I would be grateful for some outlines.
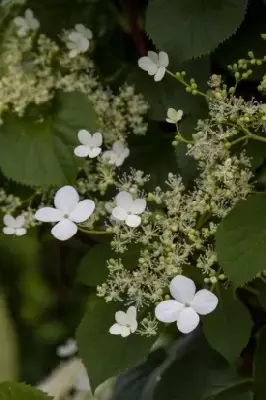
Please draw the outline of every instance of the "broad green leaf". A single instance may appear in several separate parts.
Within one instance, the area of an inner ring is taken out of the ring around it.
[[[248,0],[218,0],[214,1],[198,0],[169,0],[166,2],[163,0],[150,0],[148,4],[146,30],[154,42],[157,48],[168,53],[171,60],[177,59],[180,62],[209,53],[217,47],[222,42],[235,33],[243,20],[246,12]]]
[[[265,244],[266,240],[266,216],[265,212],[266,206],[266,196],[263,194],[251,195],[247,200],[241,200],[220,224],[216,236],[216,249],[218,257],[218,261],[231,281],[237,286],[241,285],[253,279],[257,273],[265,270],[266,248]]]
[[[37,120],[29,117],[19,118],[14,115],[10,115],[6,120],[0,130],[0,167],[4,175],[8,178],[26,185],[34,186],[55,185],[62,185],[68,182],[72,182],[76,176],[80,160],[73,154],[74,148],[78,143],[77,136],[78,130],[82,128],[87,129],[95,129],[96,121],[92,106],[86,96],[80,93],[75,92],[73,93],[62,93],[58,95],[55,105],[55,113],[52,119],[48,119],[43,122]]]
[[[255,354],[254,369],[254,389],[255,393],[254,400],[265,400],[266,394],[266,381],[265,377],[266,365],[266,328],[264,327],[260,332],[258,340]]]
[[[134,84],[139,92],[142,93],[150,106],[149,115],[151,119],[163,121],[166,119],[167,109],[171,107],[178,109],[182,109],[185,113],[201,115],[207,108],[206,100],[198,96],[194,96],[190,93],[187,93],[184,86],[171,76],[167,75],[159,82],[155,82],[153,78],[144,71],[139,68],[135,68],[129,78],[129,82]],[[198,60],[193,60],[181,65],[177,64],[174,65],[174,72],[178,70],[186,70],[188,79],[194,78],[198,84],[199,90],[204,91],[207,89],[207,81],[210,74],[210,62],[209,57],[204,57]]]
[[[210,314],[202,318],[203,324],[203,330],[210,345],[217,351],[227,359],[230,363],[234,362],[248,342],[250,337],[252,325],[250,314],[243,304],[236,298],[232,289],[225,290],[221,286],[219,296],[219,302],[217,308]]]
[[[11,381],[18,379],[19,371],[19,361],[18,350],[17,337],[11,316],[8,309],[8,305],[5,300],[5,299],[2,295],[0,298],[0,341],[1,345],[0,362],[0,382],[8,380]]]
[[[82,259],[78,268],[77,281],[79,283],[90,286],[96,286],[102,283],[107,277],[109,272],[107,266],[107,261],[112,258],[117,259],[121,259],[126,269],[133,269],[137,267],[137,262],[140,255],[140,251],[141,247],[139,244],[130,244],[128,248],[124,254],[118,254],[113,251],[110,245],[110,241],[106,241],[96,245],[91,249],[87,253]]]
[[[53,399],[49,396],[48,396],[42,392],[31,387],[23,383],[7,382],[2,382],[4,383],[0,383],[0,400],[46,400]]]
[[[109,329],[115,322],[115,312],[120,309],[123,309],[122,303],[105,303],[103,299],[89,299],[88,307],[84,317],[78,329],[76,334],[79,350],[84,363],[87,369],[93,392],[97,386],[108,378],[115,376],[134,365],[139,361],[146,357],[152,345],[157,337],[150,338],[144,337],[138,334],[133,334],[125,338],[110,334]]]

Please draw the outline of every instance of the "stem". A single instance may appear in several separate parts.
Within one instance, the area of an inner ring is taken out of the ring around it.
[[[243,289],[256,296],[259,296],[259,292],[254,288],[248,285],[245,285],[243,288]]]
[[[180,141],[185,143],[188,144],[192,144],[195,142],[186,139],[179,133],[178,133],[175,138],[175,139],[179,139]]]
[[[166,69],[166,71],[169,75],[173,77],[186,87],[189,87],[188,83],[182,78],[179,78],[177,75]],[[198,93],[196,94],[198,94],[206,99],[209,99],[209,96],[202,92],[197,89],[194,90]]]
[[[78,228],[81,232],[92,235],[108,235],[112,234],[112,233],[105,231],[101,231],[87,230],[79,226]]]
[[[196,225],[196,228],[195,229],[199,230],[207,221],[209,218],[209,213],[204,213],[206,214],[201,214],[198,221]]]
[[[243,136],[233,141],[228,144],[228,148],[230,148],[236,144],[242,141],[248,140],[250,137],[250,135],[246,135],[244,136]]]

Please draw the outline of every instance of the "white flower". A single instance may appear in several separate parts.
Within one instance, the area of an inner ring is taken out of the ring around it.
[[[88,392],[91,390],[90,387],[90,383],[88,375],[84,370],[84,372],[79,374],[77,378],[76,384],[75,385],[75,389],[79,391],[80,392]]]
[[[25,228],[25,219],[23,215],[21,215],[15,218],[13,216],[9,215],[5,215],[3,218],[3,222],[7,226],[3,228],[3,233],[7,235],[13,235],[20,236],[25,235],[27,231]]]
[[[154,80],[157,81],[161,81],[165,75],[166,69],[169,64],[169,58],[167,53],[163,52],[159,52],[159,54],[156,53],[152,51],[148,51],[148,56],[142,57],[138,60],[138,66],[144,70],[148,72],[149,75],[154,75]]]
[[[183,115],[183,111],[181,110],[176,111],[174,108],[169,108],[167,112],[167,116],[166,121],[169,123],[177,124],[177,122],[181,120]]]
[[[145,211],[146,205],[146,200],[142,199],[137,199],[133,200],[132,196],[129,192],[121,191],[116,197],[116,207],[112,211],[112,216],[115,220],[124,221],[130,227],[138,227],[141,223],[141,217],[138,215],[141,214]]]
[[[68,41],[66,44],[68,49],[70,50],[69,55],[70,58],[75,58],[78,54],[83,53],[85,53],[89,48],[90,44],[89,40],[91,40],[93,36],[91,30],[87,28],[83,25],[82,24],[79,24],[75,25],[75,30],[69,33],[67,37]]]
[[[127,311],[126,313],[122,311],[120,311],[116,312],[115,317],[116,323],[110,327],[109,332],[112,334],[117,335],[121,335],[122,337],[126,337],[133,333],[137,330],[138,325],[136,317],[137,312],[136,311],[136,307],[132,306],[130,306]]]
[[[62,358],[67,357],[74,355],[77,351],[78,350],[76,341],[75,340],[70,338],[62,345],[58,347],[57,351],[57,355]]]
[[[205,315],[211,313],[216,307],[218,303],[218,297],[211,292],[205,289],[199,290],[196,294],[196,288],[194,282],[190,279],[181,275],[179,275],[172,279],[170,286],[170,293],[175,300],[166,300],[159,303],[155,309],[155,315],[157,319],[165,323],[169,323],[177,321],[177,326],[180,332],[184,333],[188,333],[194,330],[198,325],[200,320],[199,315]]]
[[[97,132],[93,134],[91,134],[86,130],[83,129],[78,132],[78,138],[81,144],[81,145],[77,146],[74,150],[75,155],[79,157],[85,157],[89,156],[89,158],[94,158],[98,156],[101,152],[102,138],[102,134]]]
[[[30,31],[34,31],[38,29],[40,26],[40,22],[35,18],[33,13],[31,9],[27,9],[25,12],[25,17],[20,17],[22,16],[17,17],[14,19],[14,23],[17,27],[18,28],[17,32],[18,36],[23,37],[27,35]]]
[[[103,153],[103,157],[108,163],[112,165],[116,165],[118,167],[122,165],[124,161],[129,155],[130,152],[128,148],[124,146],[123,142],[118,140],[119,141],[114,142],[113,147],[112,145],[112,150],[108,150]]]
[[[87,200],[79,201],[79,196],[75,188],[69,186],[65,186],[60,189],[57,192],[54,199],[55,208],[49,207],[45,207],[40,209],[36,212],[35,217],[38,221],[45,222],[58,222],[53,228],[51,232],[56,238],[63,241],[68,239],[77,233],[77,223],[81,223],[87,220],[93,212],[95,208],[95,203],[91,200]]]

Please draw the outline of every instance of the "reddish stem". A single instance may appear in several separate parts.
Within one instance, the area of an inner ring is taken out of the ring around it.
[[[146,43],[145,36],[139,25],[138,21],[139,17],[139,0],[126,0],[126,6],[128,17],[129,22],[131,29],[132,37],[135,43],[138,52],[140,56],[145,56],[147,53]]]

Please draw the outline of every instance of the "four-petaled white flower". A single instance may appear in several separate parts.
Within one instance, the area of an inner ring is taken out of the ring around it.
[[[177,124],[182,118],[183,114],[183,112],[182,110],[178,110],[178,111],[173,108],[169,108],[167,112],[167,116],[166,121],[169,123]]]
[[[118,167],[122,165],[124,161],[129,155],[130,152],[128,148],[124,146],[123,142],[118,140],[119,141],[114,142],[113,147],[112,145],[112,150],[108,150],[103,153],[103,157],[108,163],[112,165],[116,165]]]
[[[179,275],[172,279],[170,286],[170,293],[175,300],[166,300],[159,303],[155,309],[155,315],[158,320],[166,323],[177,322],[177,326],[180,332],[187,334],[195,329],[198,325],[200,320],[199,315],[206,315],[212,312],[216,307],[218,303],[218,299],[217,296],[208,290],[204,289],[200,290],[196,293],[196,286],[192,280],[182,275]]]
[[[125,221],[126,225],[130,227],[138,227],[141,223],[141,217],[138,215],[141,214],[145,211],[146,205],[146,200],[142,199],[137,199],[133,200],[132,195],[125,191],[121,191],[116,197],[116,207],[112,211],[112,217],[116,220],[121,221]]]
[[[57,348],[57,355],[62,358],[66,357],[73,356],[77,351],[78,350],[76,341],[74,339],[70,338],[62,345]]]
[[[91,134],[86,130],[83,129],[78,132],[78,138],[81,144],[74,149],[74,154],[79,157],[85,157],[89,156],[89,158],[94,158],[98,156],[101,152],[102,138],[102,134],[98,132]]]
[[[144,57],[141,57],[138,61],[138,66],[144,70],[148,72],[149,75],[154,76],[154,80],[157,81],[161,81],[165,74],[167,66],[168,68],[169,62],[169,58],[167,53],[163,52],[159,52],[159,54],[156,54],[158,53],[152,51],[148,51],[148,55]]]
[[[13,235],[20,236],[25,235],[27,231],[25,228],[25,219],[23,215],[17,216],[15,219],[13,216],[9,215],[5,215],[3,218],[3,221],[6,226],[3,229],[3,233],[7,235]]]
[[[77,233],[77,225],[75,224],[81,223],[87,220],[93,212],[95,208],[95,203],[91,200],[85,200],[79,201],[79,195],[75,188],[69,186],[65,186],[60,189],[57,192],[54,199],[55,208],[51,207],[45,207],[40,209],[36,212],[35,217],[38,221],[45,222],[58,222],[53,228],[51,232],[56,238],[63,241],[69,239]]]
[[[19,16],[15,18],[14,19],[14,23],[17,27],[17,34],[19,37],[23,37],[27,35],[30,31],[34,31],[38,29],[40,26],[40,22],[35,18],[32,10],[28,8],[25,12],[24,17]]]
[[[115,317],[116,323],[110,327],[109,332],[112,334],[117,335],[121,335],[122,337],[126,337],[133,333],[137,330],[138,325],[136,317],[137,314],[136,307],[132,306],[130,306],[126,312],[120,311],[116,312]]]
[[[70,50],[69,55],[70,58],[75,58],[78,54],[83,53],[84,53],[89,49],[90,43],[91,38],[92,39],[93,35],[90,29],[86,28],[84,25],[80,24],[76,24],[75,26],[75,30],[71,31],[67,36],[68,40],[66,44],[68,49]]]

